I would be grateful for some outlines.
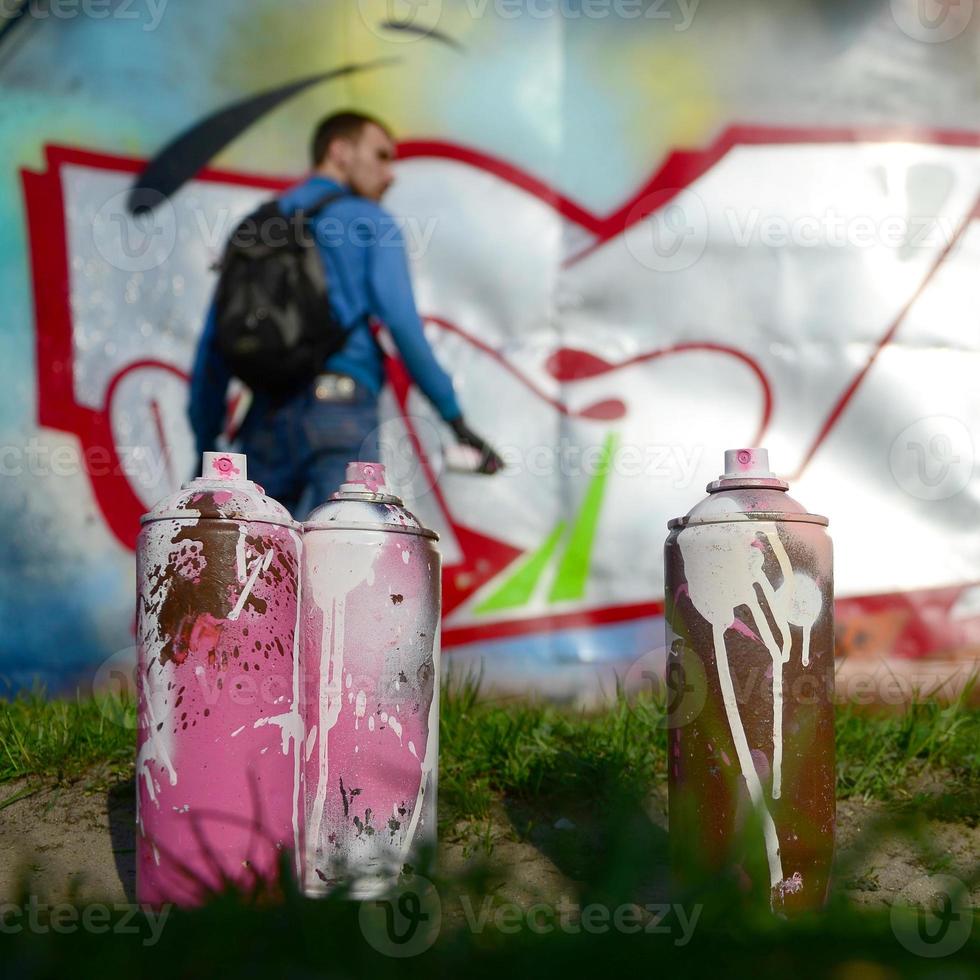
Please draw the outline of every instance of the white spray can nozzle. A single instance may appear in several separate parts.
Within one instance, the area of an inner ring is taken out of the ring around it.
[[[248,480],[247,469],[247,458],[244,454],[207,452],[203,456],[201,478],[209,480],[223,480],[239,482],[244,482]]]
[[[725,469],[724,478],[732,479],[756,477],[766,479],[775,479],[776,475],[770,471],[768,452],[765,448],[743,448],[741,449],[727,450],[724,455]]]
[[[346,470],[346,482],[340,487],[343,492],[367,492],[377,494],[382,494],[386,493],[385,484],[386,475],[384,465],[376,462],[357,461],[348,463]]]

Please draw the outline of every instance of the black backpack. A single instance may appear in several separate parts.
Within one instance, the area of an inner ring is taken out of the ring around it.
[[[290,217],[283,214],[276,201],[269,201],[240,223],[230,240],[219,267],[220,275],[216,296],[216,344],[230,371],[253,390],[281,399],[298,392],[322,370],[326,359],[343,347],[348,334],[337,320],[330,304],[325,270],[310,223],[326,206],[347,193],[335,191]]]

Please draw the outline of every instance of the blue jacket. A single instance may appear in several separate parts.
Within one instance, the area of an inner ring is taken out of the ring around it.
[[[437,362],[426,339],[415,305],[403,236],[395,218],[373,201],[349,194],[326,206],[316,224],[317,241],[326,268],[331,303],[339,322],[350,332],[344,348],[326,361],[325,369],[349,375],[378,395],[384,383],[383,357],[369,327],[369,317],[377,317],[388,329],[411,376],[447,423],[462,416],[450,378]],[[215,307],[212,303],[196,354],[190,386],[189,416],[199,452],[211,449],[225,422],[227,386],[232,377],[215,343]],[[316,174],[285,192],[279,202],[286,215],[313,204],[332,190],[339,191],[344,188],[328,178]],[[265,400],[257,393],[245,424],[266,410]]]

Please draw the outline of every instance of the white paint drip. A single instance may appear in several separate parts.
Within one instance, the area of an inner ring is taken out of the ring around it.
[[[749,748],[740,716],[729,668],[727,650],[724,637],[725,625],[713,624],[713,642],[724,704],[742,774],[745,781],[752,801],[761,814],[770,878],[770,889],[775,888],[783,878],[778,837],[774,822],[765,803],[762,787]]]
[[[375,723],[373,714],[368,717],[368,725],[369,731],[373,732],[375,728]]]
[[[292,812],[293,848],[297,881],[301,881],[302,869],[302,842],[300,836],[300,820],[299,815],[301,780],[301,753],[304,736],[304,723],[301,711],[300,684],[300,643],[302,623],[302,574],[297,574],[297,582],[292,671],[293,689],[292,708],[296,721],[290,725],[290,731],[293,737],[293,789]],[[301,557],[303,545],[302,536],[297,532],[291,530],[290,534],[296,547],[296,554]]]
[[[323,831],[323,820],[328,784],[328,733],[336,723],[341,709],[340,680],[343,669],[344,645],[344,617],[346,597],[334,597],[328,612],[324,609],[323,630],[321,644],[320,683],[318,712],[319,726],[319,779],[310,824],[307,833],[307,867],[311,869],[316,866],[316,857]],[[331,670],[335,679],[331,683]]]
[[[363,690],[359,690],[356,695],[355,714],[355,730],[359,730],[359,720],[364,717],[366,709],[366,694]]]
[[[136,773],[143,778],[150,800],[159,807],[156,788],[149,763],[155,762],[166,771],[171,787],[176,786],[178,782],[177,771],[171,757],[166,717],[158,731],[157,701],[166,701],[168,686],[172,679],[174,670],[172,663],[160,666],[158,658],[154,658],[156,672],[151,665],[146,677],[147,688],[144,692],[144,700],[147,719],[145,741],[138,754],[136,765]],[[136,806],[136,819],[141,831],[145,831],[138,792]],[[158,682],[153,683],[152,678]]]
[[[772,658],[773,739],[773,772],[772,795],[775,800],[781,796],[781,766],[783,750],[783,695],[782,672],[783,667],[782,648],[778,646],[762,610],[753,592],[750,600],[746,603],[751,610],[758,634],[766,646]],[[789,636],[788,628],[782,635]]]
[[[802,627],[802,666],[806,667],[809,666],[811,632],[812,628],[811,624],[807,624]]]
[[[145,740],[138,754],[136,765],[137,780],[143,779],[150,800],[158,807],[157,790],[150,768],[150,763],[154,762],[166,772],[171,786],[177,785],[178,777],[172,749],[172,732],[167,723],[169,717],[168,700],[175,669],[173,662],[162,664],[160,659],[166,641],[158,635],[156,617],[147,617],[138,640],[141,647],[142,662],[148,665],[143,675],[143,700],[146,716]],[[176,530],[161,522],[148,528],[148,550],[154,553],[167,553],[169,536]],[[139,792],[136,794],[136,820],[141,832],[145,832]],[[146,595],[148,583],[144,580],[140,584],[140,593]],[[166,596],[172,587],[166,586]]]
[[[411,819],[410,825],[403,839],[401,859],[403,863],[408,857],[414,842],[427,794],[434,796],[437,782],[439,748],[439,714],[441,663],[440,651],[441,645],[441,622],[437,621],[433,643],[433,687],[427,722],[427,742],[424,758],[421,763],[421,774],[420,787]],[[410,740],[408,749],[414,757],[418,758],[414,745]]]
[[[345,625],[346,597],[364,582],[374,581],[373,565],[381,549],[358,549],[346,574],[339,574],[335,568],[330,575],[318,574],[315,569],[331,564],[326,560],[334,547],[330,534],[322,535],[313,532],[304,539],[305,566],[315,571],[307,577],[312,589],[312,600],[323,613],[323,630],[321,635],[319,703],[318,708],[318,758],[319,768],[317,789],[307,829],[307,868],[314,869],[324,830],[323,819],[329,778],[328,761],[329,733],[338,720],[343,703]]]
[[[823,601],[818,583],[811,577],[803,572],[795,576],[792,589],[787,588],[785,582],[776,592],[778,605],[787,621],[801,628],[803,632],[802,663],[804,667],[809,665],[811,632],[813,626],[820,617],[823,607]]]
[[[777,645],[756,597],[754,585],[771,586],[763,573],[764,556],[755,543],[757,533],[777,533],[774,525],[751,525],[747,523],[727,525],[724,537],[719,539],[717,529],[713,528],[705,535],[699,526],[687,528],[678,537],[688,581],[688,593],[692,604],[713,627],[713,643],[725,710],[742,773],[754,806],[759,810],[762,822],[772,889],[783,879],[778,836],[768,807],[742,724],[729,668],[725,631],[734,618],[734,610],[742,604],[749,605],[759,634],[773,659],[774,739],[774,755],[781,758],[782,676],[783,646]],[[702,546],[702,536],[710,539],[710,545]]]
[[[275,553],[270,549],[264,557],[257,559],[253,566],[251,574],[235,606],[227,617],[227,621],[236,621],[240,616],[246,602],[251,594],[260,573],[268,569]]]
[[[301,742],[303,737],[302,721],[294,705],[290,711],[280,715],[260,718],[254,722],[253,729],[258,729],[266,726],[273,725],[281,728],[282,755],[288,755],[290,743],[294,741]]]
[[[305,757],[305,761],[309,761],[316,741],[317,733],[318,729],[316,725],[313,725],[307,734],[306,738]]]
[[[238,530],[238,539],[236,545],[236,555],[237,579],[240,584],[244,583],[247,577],[246,560],[246,543],[247,529],[245,523],[240,523]]]

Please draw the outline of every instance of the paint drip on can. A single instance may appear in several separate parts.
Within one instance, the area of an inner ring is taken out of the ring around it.
[[[684,517],[671,521],[665,549],[665,601],[667,640],[669,822],[674,875],[687,886],[727,871],[739,888],[768,902],[773,911],[790,913],[820,907],[826,899],[833,852],[835,823],[833,569],[827,518],[810,514],[787,494],[788,485],[769,471],[768,454],[764,449],[742,449],[725,452],[725,474],[707,487],[709,496]]]
[[[274,887],[284,860],[299,875],[301,720],[298,693],[301,535],[289,513],[247,477],[247,460],[239,454],[206,453],[201,476],[159,503],[144,519],[137,550],[139,697],[137,776],[138,900],[150,904],[195,905],[230,884],[248,893]]]
[[[375,463],[351,463],[345,485],[304,524],[303,590],[304,594],[301,659],[305,730],[303,774],[304,820],[304,889],[309,896],[324,895],[343,881],[363,896],[383,887],[408,864],[423,868],[434,852],[438,742],[441,558],[435,544],[438,538],[406,510],[401,500],[386,491],[384,467]]]

